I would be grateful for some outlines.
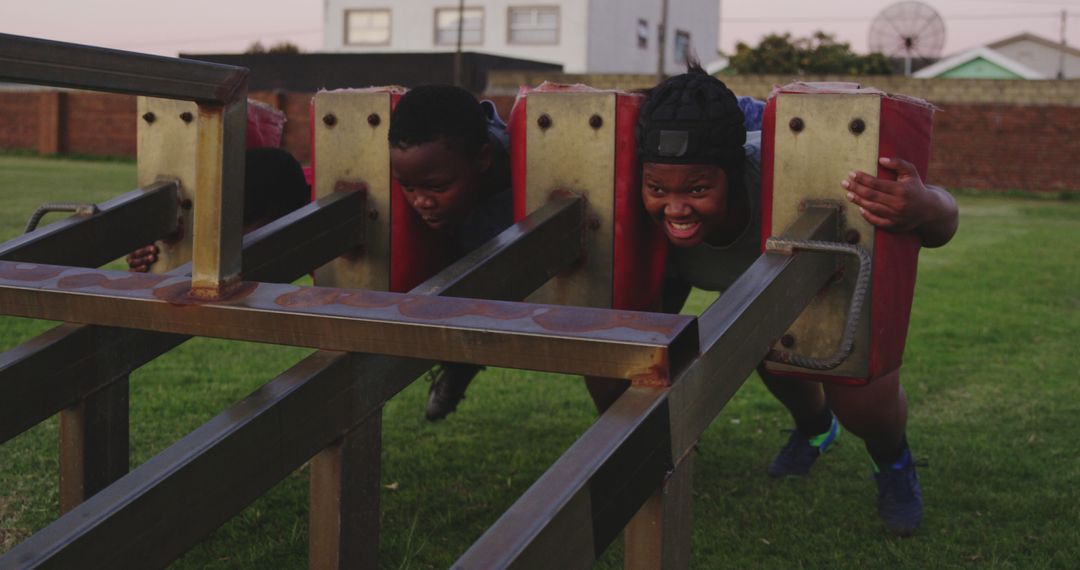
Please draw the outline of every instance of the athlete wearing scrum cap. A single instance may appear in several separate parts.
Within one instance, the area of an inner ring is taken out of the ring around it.
[[[672,247],[664,294],[664,309],[672,313],[680,310],[692,286],[715,291],[725,291],[758,256],[761,217],[760,160],[760,132],[745,132],[743,114],[735,95],[720,81],[693,64],[686,74],[671,77],[650,91],[640,113],[637,131],[638,154],[642,165],[642,200],[647,213],[662,227]],[[909,536],[921,523],[923,506],[921,489],[906,437],[907,405],[897,370],[864,386],[850,386],[774,377],[759,367],[759,372],[771,393],[786,407],[796,424],[786,444],[766,470],[773,477],[806,475],[816,459],[836,441],[841,424],[863,440],[874,464],[878,492],[878,510],[891,533]],[[880,164],[899,173],[896,181],[883,180],[859,171],[839,183],[867,221],[890,231],[915,231],[925,247],[936,247],[948,242],[958,227],[955,200],[944,190],[923,184],[913,165],[896,157],[881,157]]]

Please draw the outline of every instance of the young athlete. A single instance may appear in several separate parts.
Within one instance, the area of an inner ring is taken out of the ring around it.
[[[478,102],[468,91],[452,86],[431,85],[418,87],[409,91],[399,100],[391,118],[389,137],[392,176],[398,181],[407,201],[428,227],[446,235],[453,245],[456,257],[462,256],[494,237],[513,223],[507,127],[499,118],[491,101]],[[482,367],[464,364],[445,363],[435,369],[426,409],[428,420],[439,420],[455,410],[470,382]]]
[[[663,228],[672,246],[664,296],[665,310],[675,312],[681,308],[692,286],[722,292],[759,256],[760,217],[760,133],[746,133],[736,96],[721,82],[694,65],[686,74],[672,77],[651,90],[641,112],[638,127],[638,153],[643,166],[642,195],[645,210]],[[771,393],[787,408],[796,425],[787,443],[770,464],[767,474],[776,477],[806,474],[819,455],[829,448],[839,434],[839,423],[863,440],[874,463],[879,494],[878,509],[890,532],[909,536],[922,521],[922,494],[906,437],[907,405],[897,370],[862,387],[812,382],[771,376],[763,368],[758,370]],[[898,157],[880,157],[880,164],[898,173],[897,181],[882,180],[863,172],[854,172],[838,183],[847,191],[847,198],[867,221],[890,231],[917,233],[925,247],[937,247],[949,241],[957,228],[957,207],[951,195],[939,188],[923,184],[914,166]]]

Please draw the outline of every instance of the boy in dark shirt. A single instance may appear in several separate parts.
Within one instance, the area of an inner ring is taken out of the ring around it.
[[[454,246],[455,258],[459,258],[494,237],[513,223],[508,140],[505,124],[499,119],[491,101],[478,102],[468,91],[452,86],[432,85],[414,88],[402,96],[393,112],[388,136],[392,175],[398,182],[408,203],[428,227],[448,237]],[[469,384],[482,367],[464,364],[444,363],[435,369],[426,409],[428,420],[439,420],[455,410]]]

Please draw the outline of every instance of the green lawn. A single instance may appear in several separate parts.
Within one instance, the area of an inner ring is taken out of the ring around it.
[[[786,415],[755,379],[750,379],[700,441],[695,477],[693,568],[910,567],[1072,568],[1080,565],[1080,490],[1080,377],[1076,335],[1080,334],[1080,203],[962,196],[960,233],[948,247],[923,251],[903,380],[911,402],[910,439],[917,457],[930,461],[920,472],[927,504],[924,526],[913,539],[890,539],[876,518],[868,456],[850,435],[803,480],[771,481],[763,473],[769,459],[785,440]],[[444,422],[430,425],[421,415],[427,384],[421,380],[388,404],[385,413],[381,559],[383,568],[446,568],[583,432],[595,417],[579,378],[491,369],[478,378],[461,408]],[[133,468],[308,354],[302,349],[200,339],[191,341],[131,376]],[[180,560],[176,568],[305,568],[307,469],[300,469]],[[59,200],[100,200],[134,188],[134,164],[0,156],[0,240],[15,236],[38,203]],[[0,553],[57,517],[55,418],[0,446]],[[0,349],[8,348],[53,325],[5,317],[0,322]],[[600,567],[619,568],[622,554],[612,546]],[[694,307],[700,311],[712,298],[695,292]]]

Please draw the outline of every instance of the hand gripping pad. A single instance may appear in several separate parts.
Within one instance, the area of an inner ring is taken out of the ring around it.
[[[881,178],[894,179],[897,174],[878,165],[878,157],[900,157],[914,164],[925,181],[931,142],[933,106],[923,101],[846,83],[794,83],[775,90],[767,104],[763,128],[762,186],[763,238],[779,234],[797,217],[800,205],[807,201],[822,200],[845,205],[846,234],[871,253],[873,261],[868,303],[864,304],[852,355],[837,368],[827,371],[814,371],[768,362],[765,368],[777,375],[848,384],[864,384],[897,369],[901,364],[914,288],[920,242],[915,233],[893,233],[875,228],[866,222],[846,198],[840,183],[852,169],[872,173]],[[788,337],[795,345],[784,349],[820,359],[835,349],[841,334],[857,268],[852,261],[844,260],[844,278],[823,291],[789,329]]]

